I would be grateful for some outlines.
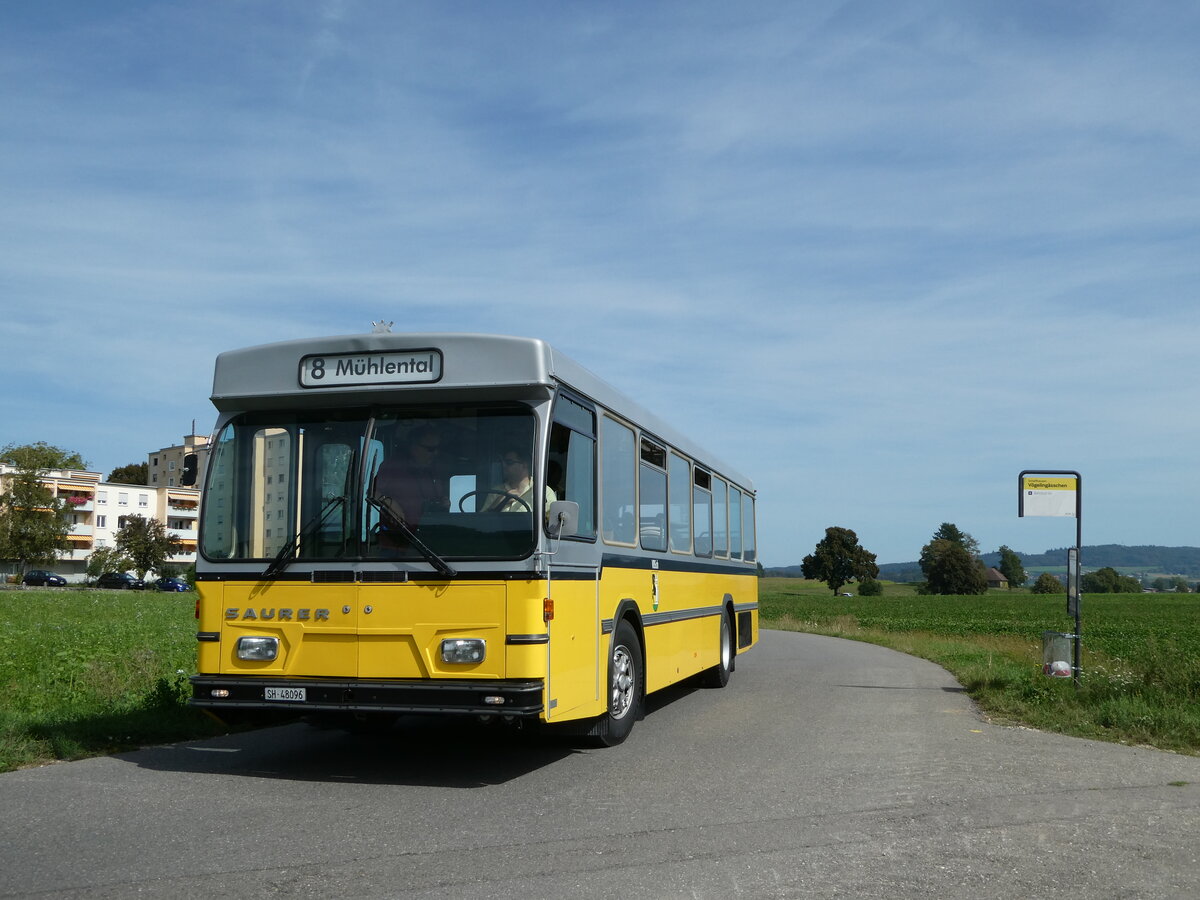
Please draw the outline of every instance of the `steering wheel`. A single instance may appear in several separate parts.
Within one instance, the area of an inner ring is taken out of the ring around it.
[[[460,512],[465,512],[464,505],[465,500],[474,496],[479,496],[494,495],[504,497],[510,500],[518,502],[527,512],[532,513],[532,507],[521,497],[510,492],[492,489],[486,489],[484,490],[476,490],[468,492],[461,497],[458,504]],[[490,511],[499,511],[497,510],[487,510]]]

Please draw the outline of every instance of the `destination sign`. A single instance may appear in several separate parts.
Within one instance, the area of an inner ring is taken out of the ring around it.
[[[371,385],[429,383],[438,382],[442,376],[442,356],[440,351],[429,349],[409,351],[390,351],[374,353],[315,355],[306,356],[300,361],[299,383],[304,388],[318,388]]]
[[[1059,516],[1074,517],[1077,513],[1077,499],[1078,481],[1076,477],[1043,476],[1039,477],[1024,477],[1022,481],[1022,501],[1020,516]]]

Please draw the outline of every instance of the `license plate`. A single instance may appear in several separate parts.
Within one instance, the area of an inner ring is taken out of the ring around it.
[[[264,699],[268,701],[277,701],[302,702],[306,701],[306,689],[302,687],[264,687]]]

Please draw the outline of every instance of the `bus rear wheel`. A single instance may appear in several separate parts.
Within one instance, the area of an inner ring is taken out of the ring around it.
[[[620,620],[614,631],[608,665],[608,711],[595,722],[589,734],[599,746],[614,746],[623,742],[628,736],[636,721],[640,717],[644,690],[644,675],[642,669],[641,645],[636,632],[627,620]]]
[[[734,663],[733,634],[730,614],[726,611],[721,614],[719,646],[719,660],[716,666],[704,671],[702,675],[702,683],[705,687],[714,688],[722,688],[728,684]]]

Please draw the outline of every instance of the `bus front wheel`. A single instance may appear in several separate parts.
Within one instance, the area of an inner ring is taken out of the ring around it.
[[[642,669],[641,645],[635,630],[626,620],[621,620],[614,630],[608,664],[608,711],[599,717],[591,729],[590,735],[600,746],[615,746],[626,739],[640,715],[644,690],[644,675]]]

